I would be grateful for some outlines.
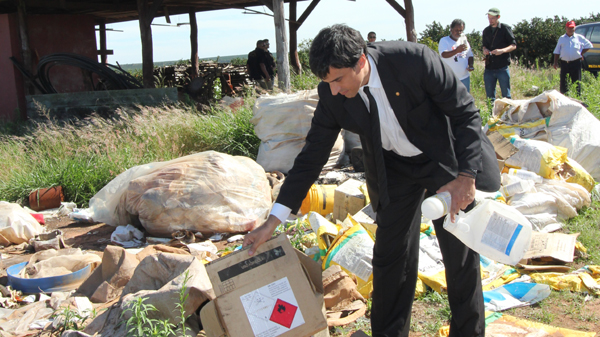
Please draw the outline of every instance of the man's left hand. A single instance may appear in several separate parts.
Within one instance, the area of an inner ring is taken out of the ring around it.
[[[475,179],[470,177],[459,175],[457,178],[451,181],[436,191],[436,193],[440,193],[446,191],[451,194],[451,205],[449,214],[453,223],[455,220],[455,215],[458,214],[459,210],[463,210],[474,201],[475,193]]]

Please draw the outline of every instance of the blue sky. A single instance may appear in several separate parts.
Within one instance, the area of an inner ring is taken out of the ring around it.
[[[415,27],[418,34],[435,20],[445,26],[457,17],[466,21],[466,31],[470,32],[474,29],[481,32],[488,24],[485,14],[490,7],[498,7],[501,11],[501,21],[513,25],[523,20],[529,20],[534,17],[548,18],[555,15],[564,16],[571,19],[589,16],[593,12],[597,13],[599,7],[591,5],[596,1],[584,0],[557,1],[553,0],[507,0],[494,2],[469,0],[455,1],[429,0],[412,0],[415,11]],[[276,50],[273,17],[257,14],[244,14],[241,9],[197,13],[199,49],[199,58],[244,54],[255,48],[256,40],[267,38],[271,41],[271,52]],[[378,39],[394,40],[400,38],[406,39],[405,21],[385,0],[322,0],[316,7],[298,31],[298,42],[313,38],[321,28],[338,23],[344,23],[360,31],[365,38],[369,31],[376,31]],[[152,26],[154,57],[154,62],[188,59],[190,55],[190,28],[188,24],[177,27]],[[114,55],[108,55],[108,62],[114,64],[141,63],[141,45],[139,33],[139,25],[136,20],[107,26],[124,32],[107,32],[107,48],[114,50]],[[171,16],[171,24],[190,22],[188,15]],[[310,1],[298,2],[298,17],[303,13]],[[252,9],[272,13],[265,7],[252,7]],[[165,18],[156,18],[152,23],[166,23]],[[286,19],[290,13],[285,5],[285,13]],[[403,0],[396,1],[403,6]]]

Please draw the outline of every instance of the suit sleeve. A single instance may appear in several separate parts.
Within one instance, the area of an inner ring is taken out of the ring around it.
[[[327,162],[332,148],[336,141],[341,129],[335,120],[330,108],[325,102],[331,95],[329,87],[326,83],[319,84],[319,101],[312,120],[311,127],[307,135],[305,145],[295,160],[293,166],[283,184],[276,202],[289,207],[295,215],[300,207],[302,202],[311,186],[317,179],[323,167]]]
[[[458,84],[458,80],[450,68],[446,66],[439,56],[428,48],[423,48],[423,58],[424,62],[422,87],[442,113],[448,117],[453,137],[454,150],[459,170],[468,169],[481,171],[481,120],[479,112],[474,103],[473,97],[469,94],[464,86]]]

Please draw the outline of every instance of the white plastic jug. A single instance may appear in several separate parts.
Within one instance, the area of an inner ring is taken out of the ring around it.
[[[521,180],[510,184],[506,186],[501,187],[500,191],[505,198],[508,198],[512,196],[517,194],[526,193],[534,190],[535,182],[532,180]]]
[[[523,169],[519,169],[509,168],[507,174],[512,175],[513,175],[522,179],[531,180],[535,182],[536,183],[543,183],[543,177],[534,172],[528,171]]]
[[[453,224],[448,216],[444,222],[444,228],[455,236],[466,245],[475,251],[486,257],[498,262],[510,265],[516,265],[522,258],[529,248],[532,229],[531,223],[519,211],[512,207],[493,200],[485,200],[467,213],[460,212]]]

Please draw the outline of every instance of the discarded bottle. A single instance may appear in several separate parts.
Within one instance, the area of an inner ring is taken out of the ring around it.
[[[478,204],[482,202],[486,199],[496,200],[501,202],[506,203],[506,199],[505,198],[500,191],[492,192],[485,192],[477,190],[476,191],[475,196],[475,200],[476,204]]]
[[[491,200],[485,200],[467,213],[460,212],[453,224],[448,216],[444,222],[444,228],[473,250],[490,259],[504,264],[515,265],[521,260],[529,248],[532,230],[531,224],[526,217],[513,207]]]
[[[522,180],[515,182],[506,186],[501,187],[500,191],[505,198],[507,198],[517,194],[529,192],[534,189],[535,182],[531,180]]]
[[[535,182],[536,183],[542,183],[544,178],[534,172],[528,171],[527,170],[510,168],[506,170],[506,167],[503,171],[503,173],[507,173],[507,174],[516,176],[517,177],[526,180],[531,180]]]
[[[423,216],[428,219],[433,220],[439,219],[448,213],[450,209],[451,203],[451,196],[449,192],[442,192],[427,198],[422,202],[421,209]]]

